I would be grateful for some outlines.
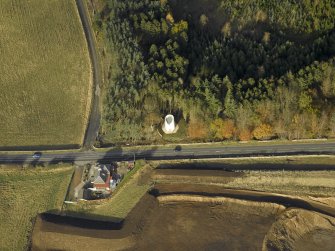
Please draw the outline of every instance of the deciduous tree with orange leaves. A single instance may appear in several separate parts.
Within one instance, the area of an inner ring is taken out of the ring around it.
[[[199,121],[193,121],[191,120],[188,126],[188,136],[193,139],[198,139],[207,137],[208,131],[208,127],[203,123]]]
[[[273,130],[272,126],[268,124],[262,123],[253,130],[253,137],[256,139],[267,139],[272,137],[273,135]]]
[[[234,123],[234,121],[229,119],[225,120],[221,119],[215,119],[211,124],[210,128],[213,133],[215,138],[220,139],[229,139],[233,138],[234,134],[235,134],[236,130]]]
[[[244,141],[248,141],[252,138],[252,134],[250,130],[248,129],[244,129],[240,131],[238,135],[239,140]]]

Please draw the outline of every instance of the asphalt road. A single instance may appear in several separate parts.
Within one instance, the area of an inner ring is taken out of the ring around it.
[[[98,133],[100,122],[100,114],[99,105],[100,93],[101,73],[99,61],[97,54],[95,42],[92,29],[91,28],[87,11],[85,6],[82,0],[76,0],[76,3],[83,27],[87,42],[91,61],[93,74],[93,91],[90,115],[87,128],[85,134],[83,145],[84,149],[90,149],[93,145],[96,139]]]
[[[248,157],[253,156],[269,156],[304,155],[317,155],[322,154],[331,155],[335,155],[335,143],[325,142],[321,143],[305,143],[283,144],[276,144],[252,145],[230,146],[187,146],[176,151],[174,147],[168,148],[159,148],[147,150],[136,150],[118,149],[107,152],[84,151],[80,152],[54,153],[42,153],[40,160],[34,160],[31,154],[0,154],[0,163],[35,164],[40,163],[47,163],[54,164],[62,162],[67,163],[72,163],[76,161],[85,161],[107,163],[111,161],[130,160],[136,159],[157,160],[195,159],[210,158]]]

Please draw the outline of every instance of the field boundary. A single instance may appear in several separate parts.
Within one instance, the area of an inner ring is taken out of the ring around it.
[[[58,150],[76,150],[81,149],[81,146],[78,144],[70,144],[68,145],[45,145],[27,146],[16,146],[4,147],[0,146],[0,152],[7,152],[5,151],[14,152],[20,152],[20,153],[28,151],[45,150],[51,150],[49,151]]]

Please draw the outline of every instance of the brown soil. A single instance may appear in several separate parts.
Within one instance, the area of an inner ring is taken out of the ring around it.
[[[275,219],[276,215],[271,208],[263,208],[260,203],[242,208],[240,204],[232,201],[228,204],[223,203],[188,201],[181,201],[175,202],[172,201],[159,204],[150,216],[150,220],[143,228],[142,233],[135,247],[139,250],[260,250],[262,246],[264,236],[267,232]]]
[[[214,185],[205,185],[201,184],[197,185],[189,184],[158,184],[152,191],[153,194],[158,195],[184,194],[189,195],[217,196],[254,201],[274,203],[278,203],[284,205],[288,207],[296,207],[311,210],[325,214],[330,216],[335,217],[335,208],[330,205],[306,198],[299,197],[259,191],[245,190],[229,189]]]
[[[290,210],[283,213],[284,207],[274,203],[256,202],[220,197],[213,197],[194,195],[166,195],[155,197],[147,194],[136,206],[124,222],[117,224],[103,222],[78,220],[60,216],[49,217],[45,215],[38,217],[33,233],[32,244],[32,250],[81,250],[85,249],[106,250],[254,250],[275,250],[314,250],[321,245],[327,250],[333,250],[335,237],[335,219],[318,213],[298,209]]]
[[[313,201],[316,201],[321,203],[332,207],[335,208],[335,197],[328,197],[322,198],[314,197],[310,196],[309,199]]]
[[[234,190],[212,185],[176,184],[159,184],[151,191],[152,195],[146,194],[130,213],[125,220],[115,219],[118,223],[87,220],[43,214],[38,217],[34,228],[32,239],[32,250],[179,250],[262,250],[266,251],[275,250],[317,250],[320,246],[326,250],[333,250],[335,237],[335,218],[311,211],[299,209],[291,209],[285,210],[285,206],[303,206],[313,208],[317,207],[331,215],[333,210],[329,205],[318,202],[317,198],[310,202],[298,198],[254,191]],[[152,175],[173,176],[188,176],[194,178],[202,176],[206,178],[233,179],[240,173],[218,171],[188,170],[156,170]],[[146,178],[140,182],[150,179],[150,171],[142,173]]]
[[[109,223],[104,224],[100,222],[77,220],[71,219],[67,217],[42,215],[38,218],[34,229],[32,241],[32,250],[81,250],[85,248],[97,250],[108,249],[129,250],[187,250],[191,249],[198,250],[242,250],[246,247],[250,250],[260,250],[265,236],[275,219],[281,207],[275,204],[267,206],[271,203],[247,202],[243,201],[244,207],[241,207],[241,201],[230,199],[226,203],[222,201],[180,201],[174,202],[171,198],[160,203],[154,196],[146,195],[137,205],[126,220],[120,225]],[[243,234],[244,238],[240,238]]]
[[[42,214],[37,217],[32,236],[32,246],[31,250],[82,250],[86,249],[93,250],[125,250],[130,248],[135,245],[134,237],[140,233],[147,217],[142,217],[150,213],[155,208],[158,203],[154,197],[147,194],[142,199],[131,212],[125,220],[115,219],[115,222],[107,222],[62,216],[46,214]]]
[[[282,214],[273,225],[264,240],[263,249],[264,251],[271,250],[285,250],[308,251],[318,250],[329,251],[335,251],[335,218],[313,212],[300,209],[291,209]]]

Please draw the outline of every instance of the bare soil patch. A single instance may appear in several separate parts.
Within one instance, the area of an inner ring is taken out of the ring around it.
[[[135,237],[140,233],[145,222],[151,214],[152,210],[156,208],[158,203],[154,197],[147,194],[143,198],[130,213],[125,220],[115,219],[115,222],[107,221],[90,220],[65,216],[42,214],[37,218],[32,237],[32,250],[81,250],[85,249],[98,250],[127,250],[131,248],[135,245]]]
[[[291,209],[282,214],[273,225],[264,240],[263,250],[288,250],[307,251],[316,250],[333,251],[335,246],[335,218],[309,211],[298,209]]]
[[[312,210],[318,210],[329,215],[335,215],[335,210],[328,201],[332,198],[312,198],[293,196],[259,191],[230,189],[225,186],[227,181],[233,181],[249,174],[219,170],[181,169],[158,169],[152,170],[152,166],[147,166],[131,178],[127,184],[123,186],[115,197],[110,200],[110,205],[100,205],[100,210],[87,212],[90,219],[110,220],[108,221],[85,220],[61,216],[40,215],[35,226],[32,239],[32,250],[79,250],[88,249],[101,250],[105,249],[118,250],[262,250],[307,250],[312,246],[315,250],[324,244],[326,248],[333,245],[332,240],[335,232],[332,226],[334,217],[315,212]],[[145,194],[142,198],[123,220],[124,215],[113,208],[124,204],[126,198],[130,198],[143,187],[138,198]],[[156,181],[157,177],[165,179],[166,183],[156,183],[149,193],[145,193],[152,181]],[[209,184],[211,179],[219,179],[222,184]],[[112,219],[117,211],[120,218]],[[307,208],[311,211],[293,208],[294,207]],[[200,178],[205,179],[204,183],[197,182]],[[102,211],[105,219],[101,218],[101,214],[94,216]],[[185,183],[183,179],[187,180],[191,183]],[[288,243],[282,242],[288,238]]]
[[[187,250],[191,249],[198,250],[242,250],[246,247],[250,250],[260,250],[265,236],[277,216],[273,207],[268,207],[261,203],[255,202],[250,205],[246,202],[246,207],[242,207],[238,200],[232,200],[227,203],[213,202],[181,201],[177,202],[167,201],[161,203],[153,196],[146,194],[120,226],[109,223],[104,224],[92,221],[83,221],[78,225],[78,220],[61,217],[40,216],[36,223],[33,235],[32,250],[48,250],[52,249],[79,250],[83,247],[82,241],[88,240],[85,244],[85,248],[94,248],[98,250],[107,246],[130,250]],[[241,234],[246,237],[240,240]],[[122,225],[121,230],[117,229]]]
[[[270,227],[276,216],[270,208],[264,208],[259,204],[245,207],[241,209],[240,204],[231,202],[226,204],[202,202],[179,201],[159,204],[150,216],[150,221],[143,228],[141,238],[137,243],[136,248],[140,250],[148,250],[154,247],[155,250],[257,250],[261,249],[264,236]]]
[[[214,185],[204,185],[200,184],[196,185],[190,184],[158,184],[151,192],[157,196],[166,195],[198,195],[216,197],[225,197],[244,200],[262,202],[274,203],[278,203],[287,207],[296,207],[314,211],[329,215],[335,217],[335,208],[325,203],[322,203],[317,201],[302,197],[285,195],[273,193],[257,191],[247,190],[243,190],[229,189],[222,187]]]
[[[157,197],[146,194],[130,213],[126,219],[119,223],[92,221],[59,216],[41,215],[36,222],[32,240],[32,250],[82,250],[82,248],[94,248],[98,250],[111,247],[116,250],[233,250],[263,250],[286,250],[305,250],[310,247],[317,247],[321,245],[320,238],[325,241],[326,247],[332,247],[334,239],[334,218],[313,212],[299,209],[285,210],[284,206],[274,203],[259,202],[221,197],[197,195],[161,195]],[[173,193],[173,187],[169,186],[169,191]],[[286,238],[289,243],[283,243]],[[180,186],[175,188],[180,191]]]

